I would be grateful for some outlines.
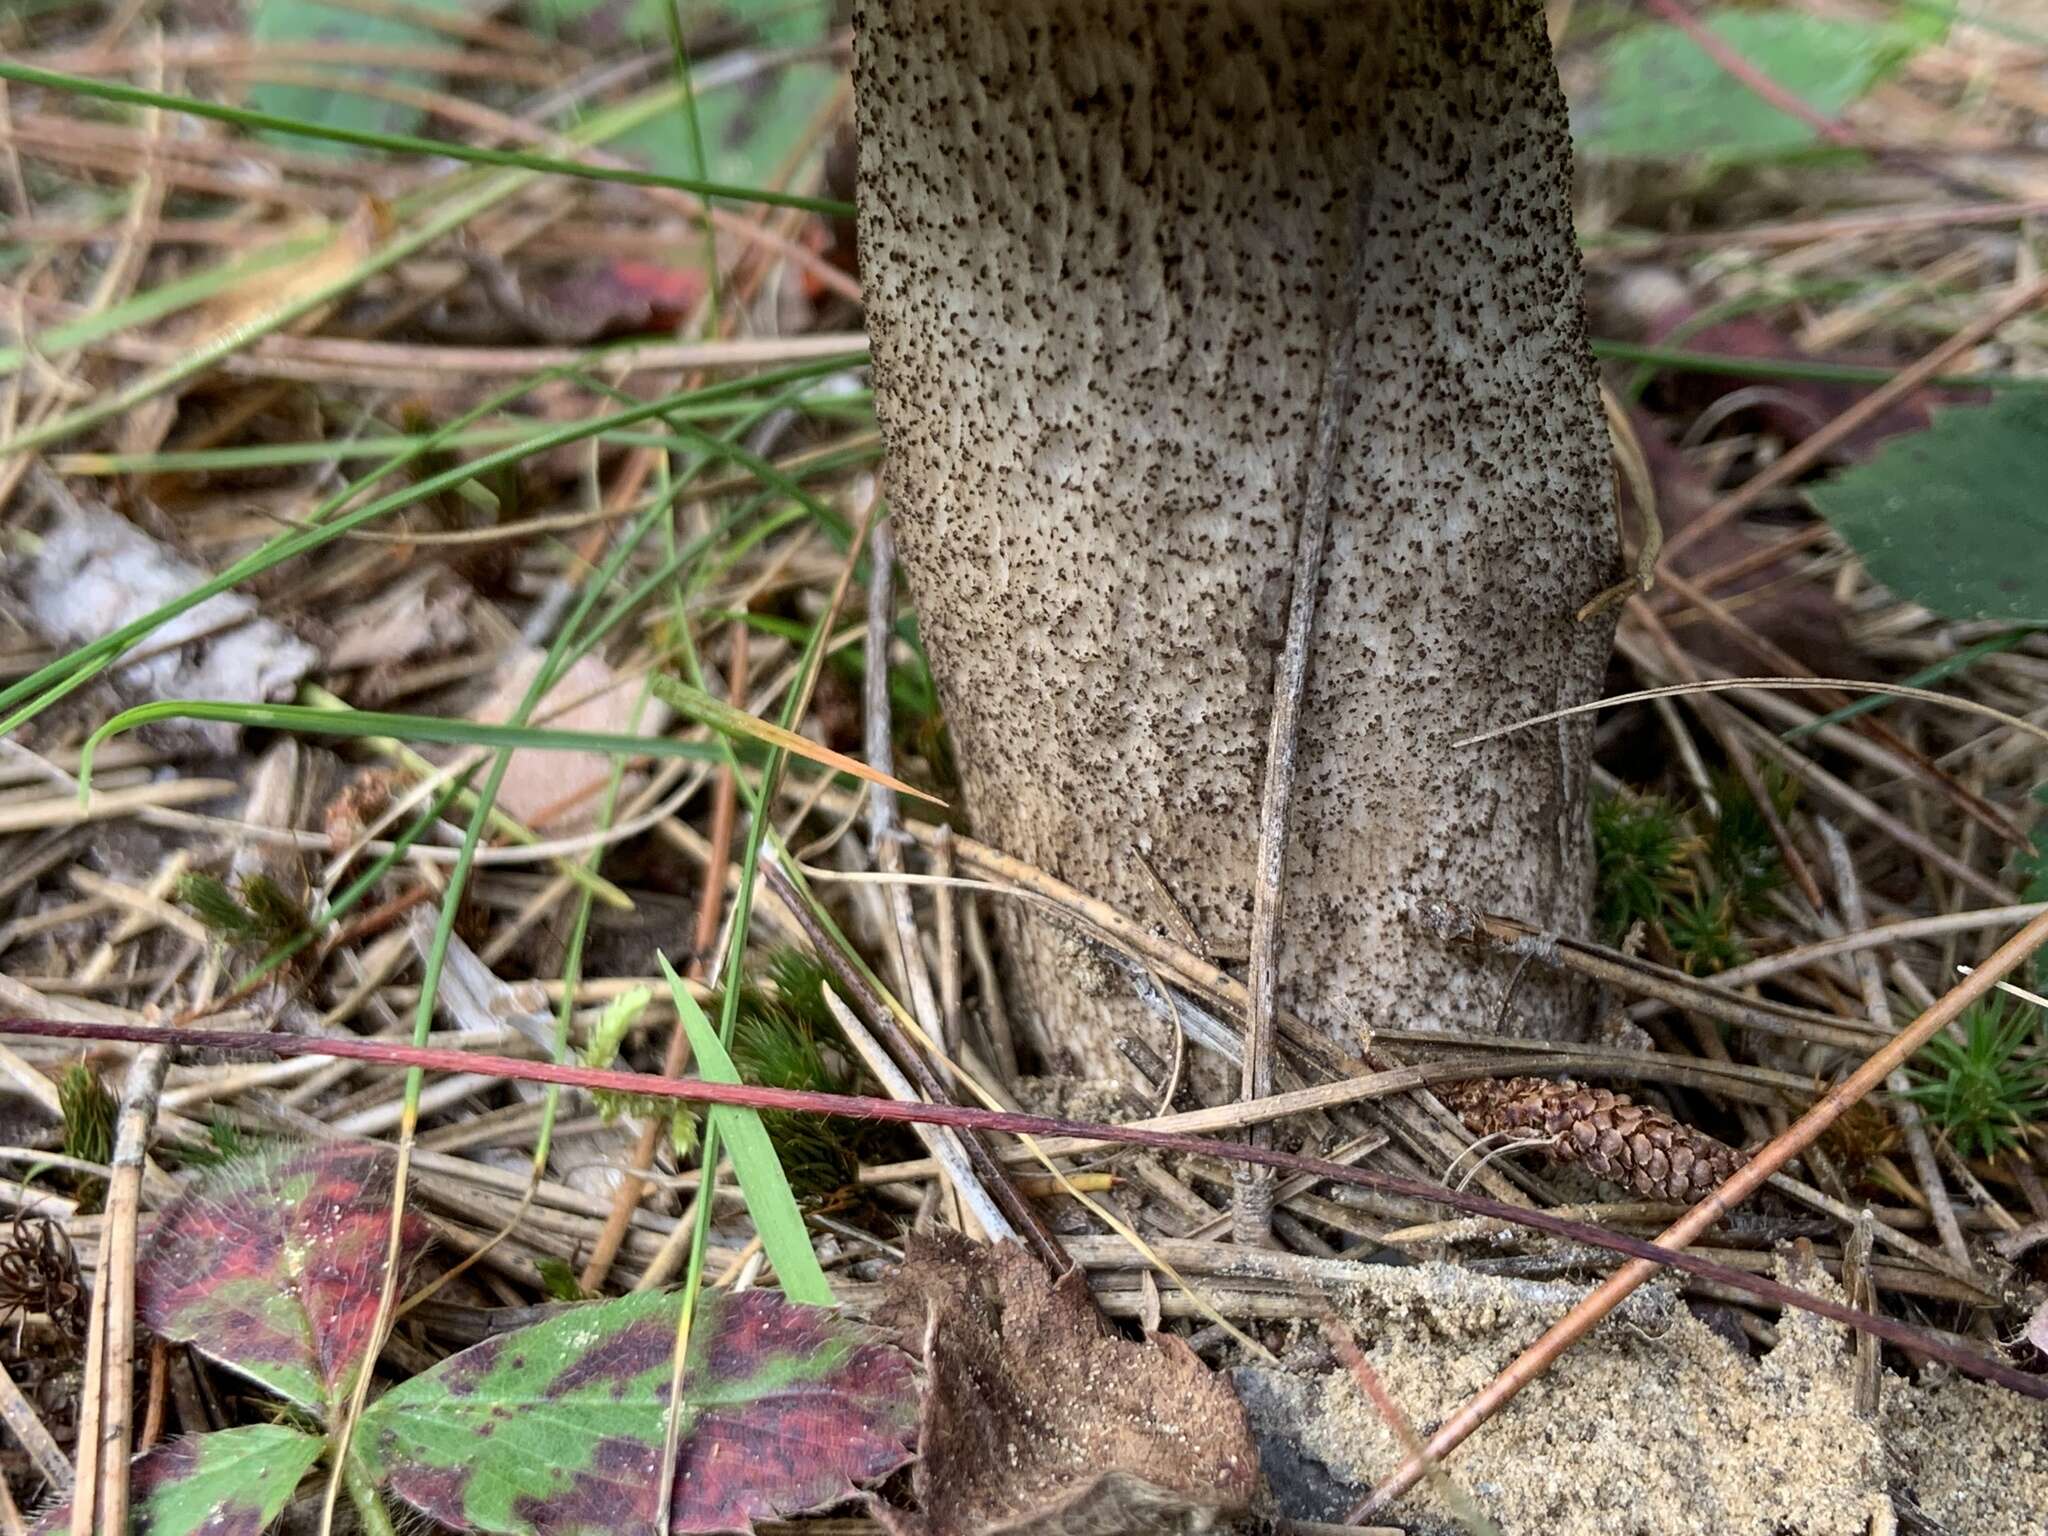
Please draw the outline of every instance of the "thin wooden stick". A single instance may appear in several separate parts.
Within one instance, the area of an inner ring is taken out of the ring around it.
[[[1995,981],[2026,960],[2048,940],[2048,914],[2035,919],[1863,1064],[1659,1237],[1659,1244],[1679,1249],[1693,1241],[1807,1147],[1852,1106],[1878,1086],[1936,1034],[1992,988]],[[1623,1267],[1577,1305],[1435,1431],[1421,1457],[1410,1457],[1352,1512],[1356,1523],[1412,1488],[1432,1459],[1440,1461],[1659,1269],[1657,1263],[1639,1259]]]
[[[105,1229],[111,1238],[97,1284],[106,1299],[98,1462],[98,1528],[119,1533],[129,1528],[129,1459],[133,1441],[134,1355],[136,1340],[135,1294],[137,1231],[146,1148],[171,1053],[156,1045],[139,1052],[130,1067],[124,1089],[109,1177]]]
[[[1854,1050],[1866,1049],[1884,1036],[1867,1024],[1760,998],[1749,998],[1729,988],[1594,943],[1555,936],[1513,917],[1474,912],[1432,899],[1417,904],[1416,918],[1448,940],[1485,942],[1512,954],[1531,953],[1542,962],[1693,1013],[1762,1033]]]
[[[894,547],[887,518],[876,521],[868,539],[869,576],[866,618],[866,669],[864,681],[864,753],[869,765],[894,776],[894,756],[888,686],[888,649],[894,621]],[[884,890],[913,1016],[929,1040],[940,1041],[944,1034],[942,1017],[920,939],[908,886],[893,880]],[[903,874],[900,817],[896,794],[885,786],[875,785],[867,800],[874,863],[886,874]]]
[[[20,1443],[54,1494],[61,1494],[72,1488],[73,1472],[60,1447],[31,1404],[7,1371],[0,1369],[0,1419]]]
[[[1911,1085],[1903,1066],[1888,1077],[1887,1086],[1893,1096],[1892,1110],[1904,1137],[1944,1250],[1974,1284],[1977,1278],[1919,1106],[1908,1095]],[[1822,817],[1816,819],[1833,868],[1844,923],[1854,930],[1867,927],[1868,917],[1860,883],[1846,841],[1838,829]],[[1854,963],[1868,1018],[1880,1029],[1891,1028],[1891,1010],[1885,995],[1879,955],[1867,950],[1856,953]]]
[[[99,1489],[103,1368],[109,1294],[106,1285],[96,1285],[88,1324],[79,1417],[75,1445],[77,1464],[72,1486],[72,1504],[69,1536],[91,1536],[96,1529],[94,1518]],[[113,1223],[102,1223],[95,1272],[102,1277],[109,1272]]]
[[[1289,817],[1297,753],[1297,732],[1314,634],[1317,599],[1333,494],[1338,429],[1351,409],[1358,316],[1345,313],[1332,329],[1320,394],[1313,449],[1306,464],[1292,563],[1284,645],[1272,677],[1272,706],[1259,817],[1257,854],[1253,877],[1247,1012],[1239,1098],[1250,1101],[1272,1092],[1277,1039],[1275,1017]],[[1234,1237],[1243,1244],[1271,1243],[1272,1174],[1250,1163],[1235,1169],[1232,1204]],[[1346,295],[1361,296],[1366,292],[1365,199],[1354,212]],[[1270,1144],[1270,1127],[1262,1122],[1251,1133],[1254,1144]]]
[[[919,1126],[917,1132],[976,1223],[990,1241],[1017,1241],[1020,1235],[997,1206],[971,1166],[957,1133],[947,1128]],[[851,1045],[891,1098],[903,1102],[916,1101],[916,1090],[858,1018],[829,985],[820,988],[822,998]]]
[[[869,765],[894,775],[893,725],[889,692],[889,650],[893,632],[895,551],[888,517],[877,519],[868,538],[869,570],[866,612],[866,654],[863,695],[864,753]],[[935,1067],[943,1072],[947,1064],[946,1028],[922,945],[909,886],[893,881],[882,890],[901,975],[913,1015],[927,1040],[940,1043]],[[980,1199],[972,1214],[986,1234],[1016,1236],[1012,1225],[995,1212],[999,1227],[988,1226],[993,1202],[974,1177],[956,1137],[947,1150],[948,1184],[940,1191],[956,1224],[961,1221],[960,1205]],[[880,871],[899,876],[904,870],[899,804],[892,790],[879,786],[868,798],[871,856]],[[868,1065],[896,1098],[905,1097],[871,1059]],[[863,1040],[880,1048],[864,1030],[848,1035],[866,1058]],[[827,1000],[838,1017],[843,1007],[827,988]],[[929,1142],[935,1156],[941,1155],[938,1143]]]

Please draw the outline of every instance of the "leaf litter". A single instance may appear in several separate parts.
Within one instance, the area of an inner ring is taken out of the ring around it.
[[[721,1198],[684,1390],[687,1404],[727,1386],[726,1367],[751,1348],[817,1415],[781,1414],[793,1399],[709,1402],[687,1431],[676,1530],[735,1525],[870,1499],[902,1531],[1200,1526],[1264,1504],[1329,1519],[1397,1457],[1391,1434],[1342,1371],[1296,1334],[1322,1293],[1336,1296],[1406,1415],[1427,1430],[1578,1294],[1596,1262],[1539,1240],[1402,1235],[1437,1211],[1358,1209],[1306,1188],[1282,1200],[1287,1252],[1190,1271],[1289,1371],[1237,1372],[1250,1424],[1213,1371],[1237,1360],[1181,1296],[1132,1286],[1129,1256],[1053,1280],[1012,1249],[974,1249],[951,1232],[927,1170],[869,1182],[868,1150],[818,1160],[847,1174],[801,1192],[844,1315],[789,1308],[738,1204]],[[87,445],[147,457],[160,445],[254,457],[242,466],[111,471],[103,454],[64,457],[64,475],[107,480],[105,501],[30,524],[50,565],[41,598],[8,615],[7,661],[89,639],[186,589],[310,504],[288,465],[346,458],[346,437],[426,437],[486,398],[458,348],[619,341],[603,387],[571,372],[539,380],[485,431],[582,417],[672,382],[635,355],[681,336],[700,299],[793,334],[848,324],[842,230],[835,267],[797,261],[787,282],[752,273],[728,221],[717,284],[689,262],[702,236],[694,212],[653,192],[580,185],[572,202],[542,186],[502,223],[491,206],[471,222],[489,261],[432,250],[303,319],[230,369],[135,412]],[[2037,1406],[1926,1372],[1885,1378],[1875,1419],[1845,1410],[1847,1350],[1833,1328],[1673,1285],[1641,1298],[1550,1371],[1446,1468],[1507,1533],[1879,1529],[1887,1494],[1903,1522],[1917,1515],[1961,1533],[2038,1530],[2045,1427]],[[1659,255],[1683,299],[1635,338],[1728,364],[1893,365],[1967,319],[1984,285],[2023,275],[2025,225],[1911,223],[1947,206],[1896,206],[1929,181],[1808,159],[1811,132],[1760,103],[1672,29],[1580,8],[1566,31],[1567,80],[1594,62],[1581,211],[1597,282],[1614,233]],[[508,1234],[393,1337],[358,1448],[418,1515],[475,1529],[609,1530],[649,1514],[645,1424],[660,1413],[675,1298],[642,1291],[550,1318],[527,1305],[573,1273],[609,1213],[555,1157],[531,1203],[520,1202],[538,1108],[484,1082],[434,1104],[413,1191],[449,1239],[443,1257]],[[141,1255],[141,1304],[164,1339],[190,1339],[154,1386],[156,1406],[187,1432],[200,1402],[241,1418],[140,1454],[132,1468],[133,1530],[255,1532],[282,1513],[318,1445],[289,1425],[245,1421],[281,1411],[320,1418],[367,1349],[362,1260],[389,1237],[388,1150],[272,1150],[254,1163],[199,1169],[252,1129],[389,1108],[389,1085],[336,1075],[303,1096],[215,1064],[179,1076],[156,1152],[192,1191],[160,1211]],[[489,681],[512,674],[516,696],[574,578],[655,468],[648,442],[578,443],[534,454],[492,522],[478,498],[457,533],[503,545],[488,561],[445,558],[406,530],[437,534],[449,511],[406,511],[385,546],[343,543],[158,632],[121,683],[150,697],[283,698],[316,677],[357,707],[490,714]],[[2023,533],[2035,512],[2014,489],[2040,434],[2037,409],[1947,387],[1919,391],[1836,445],[1817,506],[1861,499],[1849,546],[1807,523],[1799,489],[1693,544],[1671,568],[1693,581],[1804,527],[1817,537],[1713,588],[1754,634],[1821,672],[1892,678],[1968,655],[1988,619],[2038,619],[1997,589],[2029,573],[1938,562],[1944,526],[1963,515],[1931,493],[1975,473],[1978,498],[2000,498]],[[144,229],[145,292],[169,291],[211,247],[256,252],[298,228],[332,235],[302,260],[107,338],[76,375],[115,388],[119,366],[190,348],[343,277],[420,204],[446,197],[438,171],[201,132],[161,163],[131,134],[124,169],[153,166],[170,186],[163,230]],[[1993,28],[1869,24],[1790,5],[1708,13],[1714,33],[1858,128],[1911,136],[1937,117],[1959,131],[1941,167],[2017,208],[2044,195],[2020,161],[1971,148],[2039,133],[2024,103],[2037,58]],[[134,916],[176,888],[177,859],[218,866],[209,833],[125,824],[77,853],[131,905],[91,903],[8,833],[8,995],[89,1011],[202,1000],[194,979],[232,956]],[[687,803],[654,833],[608,845],[607,867],[636,908],[600,916],[578,978],[566,974],[570,912],[526,870],[478,867],[468,958],[523,988],[569,993],[564,1022],[585,1036],[610,1000],[655,979],[654,949],[687,927],[698,878],[721,887],[727,871],[690,840],[714,828],[706,806]],[[1927,1266],[1890,1254],[1888,1310],[1939,1327],[1992,1327],[2030,1368],[2048,1351],[2037,1256],[1999,1267],[1984,1235],[2047,1214],[2035,1157],[1909,1165],[1890,1105],[1872,1105],[1886,1134],[1836,1147],[1848,1206],[1872,1205],[1934,1243],[1922,1204],[1953,1205],[1969,1256],[2011,1303],[1996,1312],[1945,1289]],[[1771,378],[1763,388],[1666,367],[1631,418],[1654,472],[1668,533],[1799,441],[1868,385]],[[1761,1105],[1802,1101],[1835,1060],[1734,1031],[1692,1056],[1682,1024],[1642,1001],[1614,1004],[1603,1039],[1625,1042],[1651,1074],[1717,1061],[1742,1092],[1653,1077],[1632,1092],[1730,1146],[1754,1144]],[[416,7],[381,27],[443,57],[464,37],[485,67],[443,77],[455,108],[515,118],[538,50],[581,115],[620,98],[581,73],[595,45],[665,52],[668,35],[645,6],[634,27],[577,29],[582,4],[549,9],[568,41],[526,32],[521,14],[453,18]],[[708,641],[727,616],[752,624],[756,675],[789,659],[773,626],[802,635],[839,567],[834,521],[860,502],[853,473],[822,478],[826,511],[744,553],[688,599],[684,636],[714,665],[733,659]],[[394,869],[358,930],[295,979],[286,1027],[373,1031],[411,1006],[417,964],[382,905],[421,897],[416,875]],[[774,175],[819,103],[802,99],[756,135],[748,122],[834,69],[747,76],[743,49],[703,54],[747,88],[702,99],[716,166]],[[1897,780],[1896,763],[1815,752],[1981,880],[2019,884],[2028,870],[1958,810],[1960,799]],[[1657,723],[1645,711],[1603,736],[1602,767],[1678,804],[1719,792],[1684,759],[1725,753],[1715,722]],[[1199,1247],[1227,1174],[1176,1159],[1103,1161],[1104,1179],[1137,1226]],[[1967,914],[1952,872],[1850,811],[1856,866],[1884,922]],[[509,808],[543,833],[603,832],[608,759],[521,750]],[[1960,731],[1936,711],[1887,717],[1964,781],[2021,815],[2041,777],[2013,740]],[[32,330],[80,311],[107,243],[54,243],[9,296]],[[660,1284],[677,1199],[697,1170],[663,1159],[660,1194],[627,1214],[618,1283]],[[1715,1236],[1753,1260],[1811,1238],[1828,1266],[1846,1262],[1838,1224],[1768,1202]],[[1971,664],[1944,684],[2013,712],[2037,711],[2045,654],[2038,636]],[[419,76],[400,66],[354,77],[363,90],[278,83],[313,117],[406,126],[420,110],[378,90]],[[103,190],[22,143],[35,228],[94,222]],[[1777,1003],[1855,1015],[1859,976],[1823,961],[1743,985]],[[1883,951],[1894,1009],[1939,990],[1971,933]],[[829,417],[798,411],[750,425],[747,451],[772,461],[840,447]],[[1742,914],[1741,953],[1768,962],[1817,939],[1806,914],[1776,899]],[[943,793],[949,773],[936,705],[895,701],[910,778]],[[1754,671],[1738,638],[1656,592],[1648,599],[1690,658]],[[1134,1055],[1130,1081],[1046,1080],[1121,1117],[1184,1074]],[[1008,1059],[1000,998],[976,976],[948,999],[982,1059]],[[376,767],[374,790],[336,808],[340,843],[419,789],[408,772]],[[1548,1204],[1632,1192],[1577,1181],[1535,1146],[1508,1150]],[[849,813],[829,792],[796,818],[821,849],[865,867]],[[497,1379],[503,1409],[577,1401],[582,1425],[501,1421],[449,1384]],[[1780,242],[1770,228],[1806,211],[1868,208],[1877,232]],[[1969,369],[2044,371],[2038,325],[2013,325]],[[367,36],[354,13],[268,0],[261,43],[312,20]],[[736,23],[741,42],[806,45],[818,26],[790,10]],[[668,108],[630,141],[678,175],[694,170]],[[175,773],[196,749],[162,727],[114,761]],[[558,699],[647,663],[631,641],[573,670]],[[651,1071],[661,1061],[659,1017],[621,1045],[621,1062]],[[611,1167],[624,1155],[596,1116],[563,1129]],[[510,1363],[520,1350],[553,1351],[560,1371],[531,1390]],[[571,508],[569,537],[520,537],[514,518]],[[983,913],[944,913],[991,976]],[[847,1320],[861,1305],[902,1324],[900,1349]],[[73,41],[63,16],[30,18],[31,49]],[[1799,837],[1842,803],[1815,797],[1786,810]],[[1081,1252],[1091,1218],[1050,1195],[1057,1224]],[[1418,1531],[1453,1517],[1418,1494],[1400,1509]],[[206,190],[204,164],[232,165],[243,200]],[[98,1230],[51,1206],[89,1266]],[[943,873],[955,853],[914,830],[921,868]],[[295,224],[276,210],[358,210],[347,224]],[[834,238],[820,220],[795,229],[799,257]],[[47,406],[45,369],[23,374],[31,412]],[[17,117],[53,104],[17,89],[5,106]],[[909,1248],[887,1297],[878,1290],[898,1242]],[[296,1406],[244,1393],[210,1361]],[[1337,1250],[1424,1261],[1361,1267]],[[403,1228],[408,1261],[425,1247],[418,1216]],[[869,955],[888,951],[863,921],[852,924]],[[55,1076],[64,1060],[39,1054],[27,1070]]]
[[[1156,1333],[1140,1344],[1116,1333],[1090,1302],[1081,1270],[1054,1280],[1016,1244],[980,1245],[942,1228],[910,1238],[882,1314],[902,1335],[921,1339],[927,1380],[913,1487],[916,1512],[878,1506],[877,1514],[896,1536],[1201,1530],[1246,1512],[1259,1488],[1258,1461],[1242,1408],[1225,1384],[1174,1335]]]

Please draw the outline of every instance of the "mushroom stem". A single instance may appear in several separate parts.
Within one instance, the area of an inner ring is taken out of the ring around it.
[[[1316,473],[1316,421],[1336,334],[1348,332],[1356,377],[1330,465],[1329,525],[1297,735],[1278,999],[1356,1049],[1377,1020],[1451,1019],[1485,1029],[1506,975],[1405,921],[1411,894],[1438,890],[1575,935],[1586,931],[1592,889],[1583,803],[1590,736],[1583,722],[1454,750],[1471,729],[1595,695],[1613,626],[1573,615],[1620,574],[1606,442],[1582,320],[1563,104],[1536,0],[857,0],[861,256],[889,497],[980,836],[1129,911],[1169,922],[1146,863],[1214,951],[1242,953],[1251,923],[1265,762],[1298,528]],[[1142,1008],[1093,978],[1069,939],[1011,912],[1008,950],[1039,1048],[1090,1071],[1113,1072],[1115,1033],[1150,1033]],[[1579,1027],[1565,986],[1531,979],[1505,1018],[1510,1031],[1565,1038]]]

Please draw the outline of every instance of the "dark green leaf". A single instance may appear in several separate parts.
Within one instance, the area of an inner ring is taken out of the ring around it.
[[[432,77],[417,71],[352,65],[334,71],[335,85],[256,82],[249,90],[249,104],[257,110],[332,127],[358,131],[400,133],[416,128],[425,114],[418,107],[347,89],[350,75],[418,88],[432,83]],[[411,20],[310,0],[255,0],[250,31],[256,45],[331,43],[339,48],[416,49],[458,46],[453,40]],[[423,10],[459,11],[460,0],[410,0]],[[321,145],[323,149],[342,155],[356,152],[344,145]]]
[[[1575,104],[1575,129],[1582,149],[1611,158],[1666,160],[1698,155],[1730,162],[1772,157],[1811,149],[1817,137],[1811,125],[1778,110],[1733,76],[1677,28],[1659,23],[1634,26],[1603,47],[1599,59],[1600,84],[1590,98]],[[1835,116],[1909,55],[1915,39],[1910,29],[1776,11],[1721,10],[1706,18],[1710,30],[1762,73],[1824,116]]]
[[[1874,457],[1811,489],[1810,497],[1832,526],[1851,544],[1874,576],[1901,596],[1947,617],[2048,622],[2048,497],[2043,496],[2042,473],[2048,462],[2048,398],[2010,394],[1986,406],[1937,409],[1931,428],[1887,441]]]

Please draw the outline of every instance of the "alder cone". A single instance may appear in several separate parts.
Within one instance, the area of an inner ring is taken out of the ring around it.
[[[1465,1080],[1440,1086],[1436,1092],[1477,1134],[1520,1133],[1549,1140],[1551,1155],[1643,1196],[1693,1204],[1727,1179],[1747,1160],[1742,1153],[1715,1138],[1609,1090],[1530,1077]]]

